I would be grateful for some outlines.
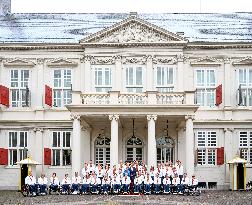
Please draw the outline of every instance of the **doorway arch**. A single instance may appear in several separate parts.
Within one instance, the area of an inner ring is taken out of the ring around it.
[[[171,137],[167,136],[162,136],[156,139],[157,159],[157,163],[163,163],[170,162],[168,161],[174,162],[175,148],[175,143],[173,139]]]

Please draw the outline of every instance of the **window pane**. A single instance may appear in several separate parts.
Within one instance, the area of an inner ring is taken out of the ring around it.
[[[215,158],[216,158],[215,154],[215,152],[216,154],[215,149],[211,149],[209,150],[208,151],[208,164],[211,165],[215,165]]]
[[[97,73],[97,85],[102,85],[102,69],[99,69]]]
[[[246,85],[246,69],[239,69],[239,84],[244,85]]]
[[[196,103],[201,106],[204,106],[205,93],[203,89],[197,89],[196,94]]]
[[[19,152],[19,161],[20,161],[27,158],[27,156],[28,150],[26,149],[20,149]]]
[[[204,70],[197,70],[196,73],[196,80],[197,78],[196,83],[197,81],[197,86],[204,86]]]
[[[207,164],[206,163],[206,158],[205,160],[206,154],[206,150],[204,149],[200,149],[196,152],[198,153],[197,160],[198,158],[198,164],[203,165]]]
[[[198,132],[197,135],[198,147],[205,147],[206,145],[206,133],[204,132]]]
[[[25,141],[24,137],[25,139],[24,133],[25,132],[20,132],[20,147],[24,147],[24,139]]]
[[[131,85],[133,85],[133,68],[131,67],[129,68],[128,69],[128,75],[129,75],[128,79],[128,83],[126,84]]]
[[[137,67],[136,70],[136,85],[142,85],[142,68],[141,67]]]
[[[162,85],[161,80],[161,67],[157,67],[157,85]]]
[[[247,132],[240,132],[240,138],[239,142],[241,143],[239,143],[240,147],[248,147],[248,139]]]
[[[16,165],[17,161],[17,150],[10,150],[10,165]]]
[[[248,69],[250,70],[247,72],[249,72],[248,81],[248,86],[252,86],[252,69]]]
[[[18,70],[11,70],[11,87],[18,87]]]
[[[70,147],[70,141],[71,133],[70,132],[66,132],[66,147]]]
[[[246,160],[248,159],[248,149],[240,149],[240,157]]]
[[[216,132],[208,132],[208,146],[211,147],[216,147],[217,145],[217,136]]]
[[[54,87],[61,87],[61,70],[54,70]]]
[[[11,101],[12,107],[18,107],[19,105],[19,90],[11,90]]]
[[[167,80],[167,84],[173,84],[173,68],[168,68],[168,72],[167,75],[168,73]]]
[[[215,86],[215,74],[214,70],[207,70],[207,86]]]
[[[60,150],[53,150],[53,166],[60,166]]]
[[[111,77],[111,72],[109,68],[106,68],[105,71],[105,85],[111,85],[111,81],[110,83],[111,79],[110,81]]]
[[[63,150],[63,164],[62,165],[64,166],[71,165],[71,150]]]
[[[54,102],[54,106],[57,107],[61,107],[62,106],[61,99],[61,92],[62,94],[61,90],[55,90],[53,91],[54,95],[53,93]]]
[[[64,105],[66,105],[71,104],[72,100],[72,95],[71,90],[64,90]]]
[[[9,146],[12,147],[17,147],[17,132],[10,132],[9,135],[9,140],[10,138],[9,142]]]
[[[206,90],[207,94],[206,92],[207,96],[207,104],[205,105],[210,106],[214,106],[215,104],[215,90],[213,89],[208,89]]]
[[[248,89],[248,106],[252,106],[252,89]]]
[[[64,87],[67,88],[71,88],[71,70],[64,70]]]
[[[23,88],[28,87],[29,75],[29,70],[21,70],[21,88]]]
[[[51,146],[56,147],[60,147],[60,132],[53,132],[53,145]]]

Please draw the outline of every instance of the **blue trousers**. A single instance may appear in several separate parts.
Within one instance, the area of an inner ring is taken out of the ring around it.
[[[139,184],[135,184],[134,187],[134,191],[135,193],[139,193],[140,191],[140,185]]]
[[[72,184],[72,191],[74,192],[75,191],[79,191],[79,184]]]
[[[36,185],[35,184],[33,185],[29,185],[29,193],[32,194],[35,192],[36,192]]]
[[[67,192],[69,190],[70,186],[69,184],[62,184],[62,192]]]
[[[170,192],[170,184],[164,184],[164,192],[166,193]]]
[[[114,192],[119,192],[120,186],[120,184],[114,184],[113,187]]]
[[[87,193],[90,187],[90,185],[88,184],[83,184],[82,187],[82,191],[83,193]]]
[[[129,190],[129,185],[128,184],[124,184],[122,185],[123,189],[124,192],[128,192]]]
[[[110,185],[106,184],[103,184],[102,187],[103,192],[109,192],[110,188]]]
[[[160,188],[162,186],[160,184],[156,184],[154,185],[155,189],[155,192],[158,193],[160,192]]]
[[[147,184],[144,185],[146,193],[150,193],[151,191],[151,185]]]
[[[47,187],[47,185],[45,184],[39,184],[40,192],[41,193],[45,193],[45,191]]]
[[[58,185],[51,184],[50,187],[51,190],[55,192],[58,190]]]

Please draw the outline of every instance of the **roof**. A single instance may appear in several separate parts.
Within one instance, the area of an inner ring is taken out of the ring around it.
[[[0,43],[79,43],[79,40],[87,37],[92,34],[128,18],[130,14],[122,13],[100,14],[92,13],[80,14],[76,13],[72,14],[38,14],[34,13],[28,14],[21,14],[13,14],[5,16],[0,16]],[[241,13],[219,14],[213,13],[203,14],[199,13],[195,14],[179,13],[165,13],[161,14],[139,14],[138,17],[164,29],[173,33],[180,32],[184,32],[184,36],[191,42],[252,42],[252,13]]]
[[[28,158],[25,159],[18,162],[16,163],[18,164],[22,165],[20,164],[34,165],[38,165],[42,164],[34,160],[32,160],[32,159],[28,157]]]
[[[244,159],[243,159],[238,156],[237,156],[231,160],[226,163],[230,164],[234,164],[241,163],[245,164],[248,162]]]

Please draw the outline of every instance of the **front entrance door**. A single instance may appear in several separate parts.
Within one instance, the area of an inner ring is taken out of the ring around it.
[[[140,161],[144,160],[143,159],[143,144],[141,139],[134,136],[133,136],[127,141],[126,148],[126,160],[127,162],[131,162],[135,160]]]
[[[174,155],[175,151],[174,142],[172,138],[170,137],[161,137],[156,140],[157,144],[157,163],[163,163],[170,162],[168,161],[174,162]]]

